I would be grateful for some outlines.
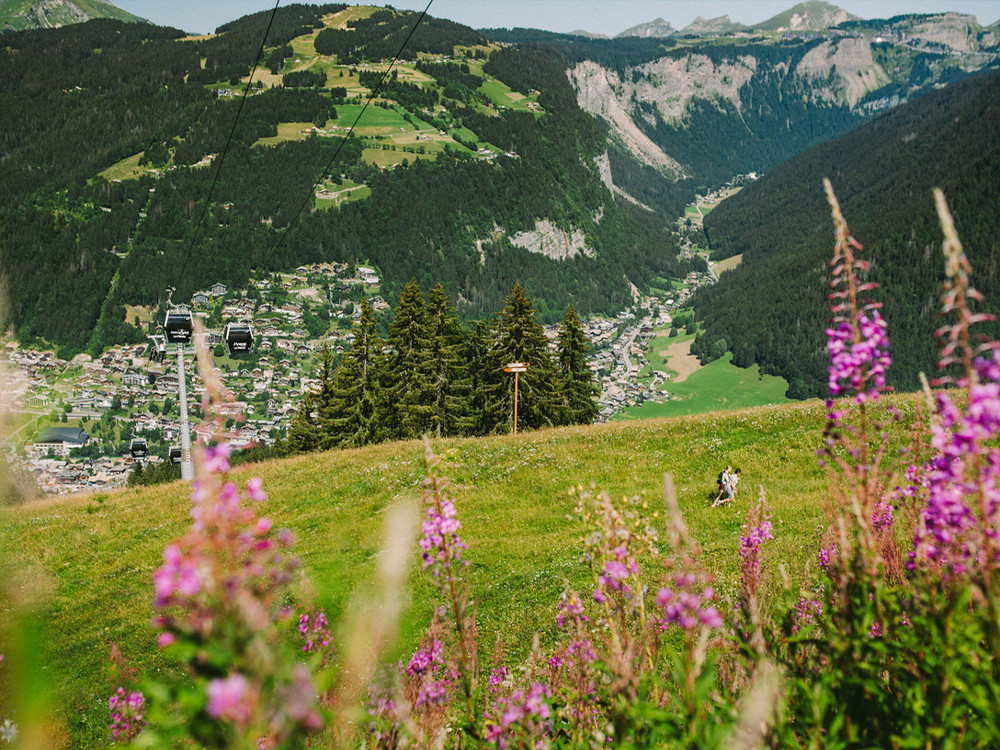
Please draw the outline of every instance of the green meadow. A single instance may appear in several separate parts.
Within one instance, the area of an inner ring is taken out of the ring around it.
[[[791,403],[785,396],[788,386],[787,381],[780,377],[761,374],[757,365],[747,368],[740,368],[733,365],[731,352],[699,369],[682,382],[677,383],[668,381],[661,387],[669,393],[669,399],[662,402],[649,402],[623,410],[618,419],[640,419],[699,414],[716,410],[738,409],[771,404]]]
[[[823,427],[824,405],[817,401],[665,419],[649,419],[485,438],[433,441],[458,510],[483,648],[490,648],[500,632],[512,657],[524,657],[536,631],[544,644],[553,637],[558,596],[566,585],[587,592],[593,580],[581,553],[585,529],[574,514],[573,487],[593,487],[615,498],[639,495],[654,526],[665,532],[664,474],[672,475],[683,517],[703,548],[702,563],[717,576],[716,588],[728,597],[738,588],[738,535],[750,500],[763,490],[773,510],[776,539],[767,545],[769,587],[777,589],[779,561],[794,580],[802,580],[815,565],[816,546],[826,523],[820,509],[826,481],[814,458]],[[27,637],[72,748],[104,747],[107,740],[107,654],[115,642],[142,675],[160,668],[153,643],[151,578],[165,546],[185,532],[189,522],[189,486],[177,483],[146,489],[51,499],[0,511],[0,547],[7,585],[3,615],[6,633]],[[238,484],[260,475],[269,495],[260,512],[293,532],[307,583],[300,585],[298,599],[324,608],[336,623],[355,596],[368,590],[382,541],[382,523],[390,504],[420,505],[423,445],[415,441],[309,455],[240,468],[232,474]],[[418,548],[413,544],[408,605],[396,654],[412,649],[430,615],[430,588],[420,574]],[[727,462],[743,469],[742,491],[732,507],[711,509],[716,474]]]

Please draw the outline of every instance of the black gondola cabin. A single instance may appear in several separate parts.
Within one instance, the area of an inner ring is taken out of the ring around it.
[[[173,464],[177,464],[181,463],[182,459],[182,450],[180,446],[171,446],[168,450],[168,460]]]
[[[230,354],[248,352],[253,348],[254,336],[252,328],[250,324],[246,322],[230,322],[225,326],[224,335],[224,340]]]
[[[175,344],[186,344],[191,342],[193,329],[192,315],[190,309],[183,307],[177,307],[169,310],[166,315],[163,327],[167,342]]]
[[[146,459],[148,455],[148,448],[146,439],[142,438],[132,438],[130,445],[130,452],[132,457],[136,459]]]

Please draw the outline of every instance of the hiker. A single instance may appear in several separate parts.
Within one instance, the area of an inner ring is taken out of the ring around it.
[[[733,473],[729,475],[728,480],[724,485],[719,498],[713,503],[713,507],[733,502],[735,498],[737,486],[740,480],[741,469],[737,468]]]
[[[723,497],[725,485],[728,484],[730,476],[732,472],[732,465],[727,465],[723,471],[717,476],[718,494],[713,503],[713,506],[717,504],[719,500]]]

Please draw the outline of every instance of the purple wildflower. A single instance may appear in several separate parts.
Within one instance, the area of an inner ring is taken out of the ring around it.
[[[127,742],[141,734],[146,725],[145,714],[145,700],[143,695],[140,691],[134,690],[127,693],[123,687],[119,687],[110,697],[108,702],[111,715],[110,729],[112,738],[115,742]]]

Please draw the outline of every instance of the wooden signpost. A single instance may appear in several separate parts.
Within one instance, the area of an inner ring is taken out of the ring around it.
[[[507,363],[504,369],[507,372],[513,372],[515,376],[514,393],[513,433],[515,436],[517,433],[518,417],[518,387],[519,383],[518,379],[521,372],[526,372],[529,366],[528,363],[517,362]]]

